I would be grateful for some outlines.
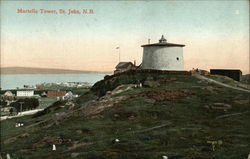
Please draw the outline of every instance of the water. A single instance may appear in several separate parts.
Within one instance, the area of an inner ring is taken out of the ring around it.
[[[11,89],[16,89],[17,87],[22,88],[23,88],[24,85],[31,85],[35,86],[36,84],[47,83],[67,82],[87,82],[91,84],[93,84],[98,81],[103,79],[106,74],[102,73],[88,73],[84,74],[25,74],[5,75],[1,75],[1,86],[2,90]]]

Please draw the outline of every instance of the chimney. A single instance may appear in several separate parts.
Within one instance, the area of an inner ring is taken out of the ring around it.
[[[134,66],[136,66],[136,60],[134,60]]]
[[[150,44],[150,40],[152,39],[148,39],[148,44]]]

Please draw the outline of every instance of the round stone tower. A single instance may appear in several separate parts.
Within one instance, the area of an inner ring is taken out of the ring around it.
[[[159,43],[150,44],[142,45],[143,49],[143,57],[142,64],[141,68],[144,69],[165,70],[182,71],[184,70],[183,53],[183,47],[186,45],[178,44],[168,43],[162,34],[161,40],[160,38]]]

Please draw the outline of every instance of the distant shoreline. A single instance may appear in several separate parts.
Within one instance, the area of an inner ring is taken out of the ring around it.
[[[112,72],[108,72],[90,71],[72,70],[63,69],[59,69],[41,68],[37,68],[19,67],[2,67],[1,70],[0,74],[3,75],[7,75],[24,74],[77,74],[94,73],[106,73],[110,74]]]

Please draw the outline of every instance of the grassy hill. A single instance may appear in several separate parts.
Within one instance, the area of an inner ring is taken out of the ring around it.
[[[152,73],[135,73],[131,74],[125,74],[114,77],[107,77],[103,80],[96,83],[89,92],[87,92],[73,102],[58,102],[40,113],[30,116],[1,121],[1,152],[3,157],[7,152],[14,158],[44,158],[48,159],[63,158],[106,159],[160,159],[164,156],[168,156],[169,159],[226,159],[247,158],[250,148],[249,142],[250,120],[249,93],[239,91],[222,87],[199,80],[192,76],[186,75],[168,75]],[[15,122],[24,122],[24,127],[15,128]],[[52,151],[52,144],[56,144],[57,150]],[[139,83],[143,83],[143,87],[135,88]],[[114,141],[119,138],[119,142]]]
[[[250,74],[247,74],[242,76],[242,81],[246,83],[250,84]]]

